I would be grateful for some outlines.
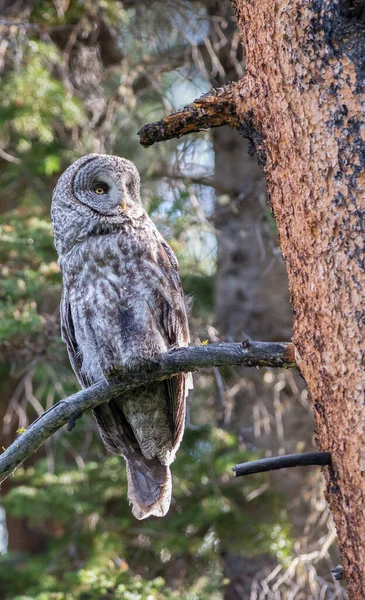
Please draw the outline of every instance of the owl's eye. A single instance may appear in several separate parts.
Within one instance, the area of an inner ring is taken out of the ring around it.
[[[100,195],[105,194],[108,192],[109,187],[107,184],[103,183],[98,183],[93,186],[93,190],[96,194]]]

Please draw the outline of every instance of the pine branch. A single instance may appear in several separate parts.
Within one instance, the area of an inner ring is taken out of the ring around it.
[[[21,463],[30,456],[55,432],[70,421],[76,418],[86,411],[91,409],[120,395],[124,392],[155,380],[163,380],[179,372],[191,372],[202,368],[235,365],[251,367],[257,367],[292,368],[296,367],[293,343],[272,343],[243,341],[243,343],[221,343],[176,349],[147,361],[133,369],[112,376],[108,382],[104,381],[99,382],[88,388],[84,389],[54,405],[29,426],[11,445],[0,457],[0,483],[10,476]]]
[[[164,141],[174,138],[178,138],[189,133],[196,132],[225,125],[229,125],[234,128],[239,126],[236,110],[237,102],[234,95],[234,84],[230,84],[218,89],[213,89],[182,109],[156,122],[144,125],[138,132],[141,145],[147,148],[157,142]]]

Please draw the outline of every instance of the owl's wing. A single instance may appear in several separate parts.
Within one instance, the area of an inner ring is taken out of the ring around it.
[[[188,323],[187,307],[190,301],[184,295],[179,272],[179,268],[177,260],[173,252],[164,239],[161,243],[161,250],[158,255],[159,266],[164,273],[168,282],[170,283],[170,289],[174,301],[172,306],[165,297],[165,301],[161,308],[162,325],[170,345],[177,347],[188,345],[190,339]]]
[[[123,412],[123,401],[115,400],[97,406],[93,411],[103,441],[108,450],[115,455],[123,455],[127,461],[129,477],[135,480],[133,486],[138,487],[139,499],[147,505],[145,513],[141,513],[144,517],[156,510],[158,515],[158,508],[154,508],[154,503],[165,494],[171,495],[167,467],[162,465],[157,459],[147,460],[143,455],[133,432]],[[82,357],[77,344],[71,310],[67,292],[64,287],[62,294],[60,309],[61,315],[61,329],[62,339],[66,344],[71,365],[82,387],[87,387],[91,384],[82,372]]]
[[[189,334],[186,302],[182,287],[177,260],[173,252],[166,242],[162,239],[158,256],[158,262],[170,285],[169,294],[165,295],[157,291],[157,304],[160,314],[160,324],[164,335],[170,347],[174,348],[188,345],[190,338]],[[171,423],[171,429],[173,433],[173,445],[175,451],[179,447],[185,426],[186,400],[189,390],[193,387],[191,374],[180,373],[168,379],[166,383]]]
[[[67,288],[63,287],[60,308],[61,330],[61,336],[66,345],[71,365],[76,376],[79,382],[82,387],[88,387],[90,383],[85,375],[83,374],[81,369],[82,365],[82,358],[78,349],[72,317],[71,308],[68,298]]]

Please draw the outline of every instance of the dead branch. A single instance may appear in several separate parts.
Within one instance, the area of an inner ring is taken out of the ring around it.
[[[219,367],[233,365],[252,367],[273,367],[292,368],[296,367],[294,356],[294,346],[290,343],[276,343],[254,342],[246,341],[242,343],[221,343],[176,349],[156,357],[134,368],[113,376],[109,381],[101,381],[59,402],[46,411],[27,428],[0,457],[0,483],[10,476],[23,461],[30,456],[55,432],[71,420],[76,418],[86,411],[112,399],[126,391],[155,380],[163,380],[178,372],[190,372],[203,368],[215,366]]]
[[[156,142],[165,141],[174,138],[178,138],[189,133],[196,132],[224,125],[228,125],[234,128],[238,126],[238,122],[236,110],[237,102],[234,98],[234,84],[230,84],[221,88],[213,89],[182,109],[156,122],[144,125],[138,132],[141,145],[147,148]]]
[[[240,476],[285,468],[314,465],[323,466],[331,464],[331,452],[311,452],[309,453],[305,453],[286,455],[261,459],[239,464],[233,467],[232,470],[236,477]]]

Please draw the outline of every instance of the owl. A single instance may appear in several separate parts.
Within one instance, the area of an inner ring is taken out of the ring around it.
[[[71,364],[81,386],[86,387],[109,376],[116,369],[127,369],[173,348],[187,346],[189,342],[187,309],[175,255],[158,231],[144,209],[141,201],[139,172],[131,161],[115,156],[92,154],[78,160],[63,173],[54,190],[51,211],[54,238],[63,280],[63,286],[60,310],[62,338],[66,344]],[[169,509],[172,489],[170,467],[181,441],[185,425],[186,397],[192,385],[191,374],[180,373],[164,381],[148,383],[96,407],[94,414],[101,437],[108,451],[123,456],[126,462],[128,493],[133,515],[139,520],[152,515],[163,517]]]

